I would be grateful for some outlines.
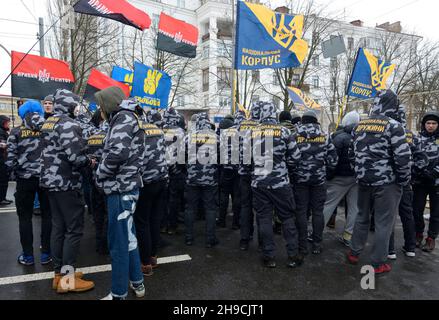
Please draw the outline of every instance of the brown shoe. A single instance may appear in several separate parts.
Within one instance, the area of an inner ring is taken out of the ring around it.
[[[67,279],[67,286],[63,287],[62,282],[61,280],[58,284],[57,290],[57,293],[78,292],[84,292],[90,290],[94,288],[94,282],[81,279],[82,278],[75,277],[74,280],[74,284],[71,285],[68,283],[70,279]]]
[[[432,252],[435,248],[435,239],[431,238],[432,237],[427,237],[427,238],[423,246],[422,245],[422,250],[425,252]]]
[[[154,269],[158,267],[157,258],[157,256],[152,256],[150,259],[152,268]]]
[[[153,271],[152,266],[151,264],[146,265],[142,264],[141,266],[141,270],[144,276],[151,276],[153,275]]]
[[[62,274],[55,274],[52,284],[52,288],[53,290],[57,290],[58,284],[60,280],[63,276]],[[83,273],[81,272],[75,272],[75,277],[80,278],[84,277],[83,276]]]

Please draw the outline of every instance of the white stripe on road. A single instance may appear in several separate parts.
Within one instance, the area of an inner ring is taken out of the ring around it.
[[[8,277],[0,278],[0,286],[21,283],[51,279],[55,276],[53,272],[46,272],[44,273],[40,273]],[[107,265],[79,268],[75,271],[81,272],[85,274],[90,274],[111,271],[111,265],[107,263]],[[187,254],[182,255],[172,256],[167,257],[159,258],[157,264],[163,264],[187,261],[193,259]]]
[[[6,208],[0,208],[0,213],[7,213],[16,212],[16,208],[14,207],[8,207]]]

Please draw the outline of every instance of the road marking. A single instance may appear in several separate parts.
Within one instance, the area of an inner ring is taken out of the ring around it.
[[[3,213],[16,212],[16,207],[2,207],[4,208],[0,208],[0,213]]]
[[[42,273],[38,273],[25,275],[0,278],[0,286],[14,284],[29,282],[51,279],[53,278],[54,274],[53,272],[46,272]],[[79,268],[75,271],[82,272],[85,274],[90,274],[111,271],[111,264],[95,266],[89,267]],[[188,261],[192,259],[188,254],[173,256],[158,258],[157,264],[161,264],[173,263],[177,262]]]

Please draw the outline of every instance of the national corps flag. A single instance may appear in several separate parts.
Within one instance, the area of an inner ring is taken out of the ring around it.
[[[140,30],[144,30],[149,28],[151,23],[150,17],[144,12],[136,8],[125,0],[79,0],[73,7],[75,12],[90,15],[98,16],[118,21],[124,24],[132,26]]]
[[[169,75],[162,71],[154,69],[150,67],[137,62],[134,63],[134,75],[131,96],[135,98],[143,107],[160,108],[167,108],[169,96],[171,88],[171,79]]]
[[[198,39],[198,29],[194,26],[183,21],[171,17],[161,12],[159,23],[157,47],[160,50],[172,53],[179,56],[193,58],[196,56],[196,51]]]
[[[347,91],[347,95],[363,99],[367,99],[375,97],[377,92],[387,88],[386,83],[388,79],[394,71],[395,65],[385,61],[380,60],[367,50],[359,47],[356,60]]]
[[[93,68],[89,77],[84,95],[84,99],[90,102],[95,102],[94,93],[112,86],[116,86],[120,87],[123,91],[126,97],[129,97],[130,93],[129,85],[124,84],[113,79]]]
[[[291,100],[293,103],[293,109],[294,109],[298,111],[303,111],[312,110],[318,113],[321,111],[321,106],[308,96],[299,89],[294,87],[287,87],[288,92]]]
[[[12,74],[12,96],[16,97],[43,100],[47,95],[54,93],[58,89],[63,89],[72,90],[74,83],[74,77],[67,63],[63,61],[29,54],[26,56],[24,53],[12,51],[12,61],[11,70],[14,70]],[[18,68],[14,69],[18,64]]]
[[[306,57],[308,50],[308,43],[302,39],[303,24],[304,19],[302,15],[288,15],[275,12],[262,5],[250,3],[242,1],[238,1],[237,18],[237,26],[235,51],[235,63],[236,69],[252,69],[273,68],[296,67],[300,66]]]
[[[131,71],[118,66],[114,66],[112,70],[111,77],[113,79],[120,82],[127,84],[129,87],[131,93],[133,80],[134,73]]]

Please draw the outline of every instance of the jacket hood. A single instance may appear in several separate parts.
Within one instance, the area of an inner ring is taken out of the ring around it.
[[[179,126],[180,118],[179,114],[177,112],[173,107],[169,108],[164,111],[163,118],[164,125],[171,127],[174,127]]]
[[[277,114],[276,109],[273,103],[266,102],[262,102],[260,105],[260,122],[268,120],[273,120],[277,122]]]
[[[401,123],[401,125],[405,128],[407,127],[406,112],[406,110],[405,105],[400,105],[398,109],[397,115],[397,119],[396,120]]]
[[[322,133],[321,127],[320,124],[314,123],[310,123],[306,124],[302,124],[298,129],[298,134],[308,139],[309,138],[314,138],[321,135]]]
[[[108,118],[110,114],[119,109],[120,105],[121,105],[122,101],[126,99],[126,97],[122,89],[116,86],[113,86],[99,91],[94,94],[97,103],[103,111]]]
[[[195,129],[198,131],[211,129],[211,124],[209,120],[208,114],[205,112],[204,112],[197,114],[196,117]]]
[[[40,131],[45,121],[44,116],[39,113],[35,112],[28,112],[25,116],[23,120],[23,123],[26,128],[35,131]]]
[[[232,127],[234,124],[234,122],[227,118],[224,118],[224,119],[220,121],[219,125],[219,129],[226,129]]]
[[[78,106],[80,102],[80,97],[72,92],[68,90],[64,89],[57,89],[54,95],[54,114],[68,115],[73,116],[74,111],[77,105]]]
[[[152,109],[146,112],[146,114],[145,119],[148,124],[154,124],[159,127],[162,127],[163,125],[162,117],[160,113],[155,109]]]
[[[388,117],[397,120],[398,116],[397,115],[399,106],[399,102],[397,96],[393,91],[388,89],[389,90],[384,90],[379,92],[375,98],[374,102],[370,111],[370,115],[379,115]]]
[[[261,111],[261,107],[263,102],[259,101],[252,104],[251,112],[250,113],[251,119],[255,121],[259,121],[260,119]]]
[[[235,111],[234,118],[234,124],[236,125],[240,125],[242,121],[244,121],[246,119],[246,115],[244,111],[240,110],[239,109],[236,113]]]
[[[6,116],[2,115],[0,115],[0,127],[1,129],[5,129],[4,127],[5,123],[10,121],[10,118]]]
[[[356,111],[350,111],[352,112],[348,112],[343,118],[341,124],[344,127],[348,126],[352,126],[357,125],[360,121],[360,116],[358,112]]]
[[[20,118],[24,120],[27,114],[30,113],[37,113],[41,115],[42,116],[44,116],[44,111],[39,102],[35,100],[28,100],[28,101],[23,104],[23,105],[19,107],[18,113],[20,117]]]

